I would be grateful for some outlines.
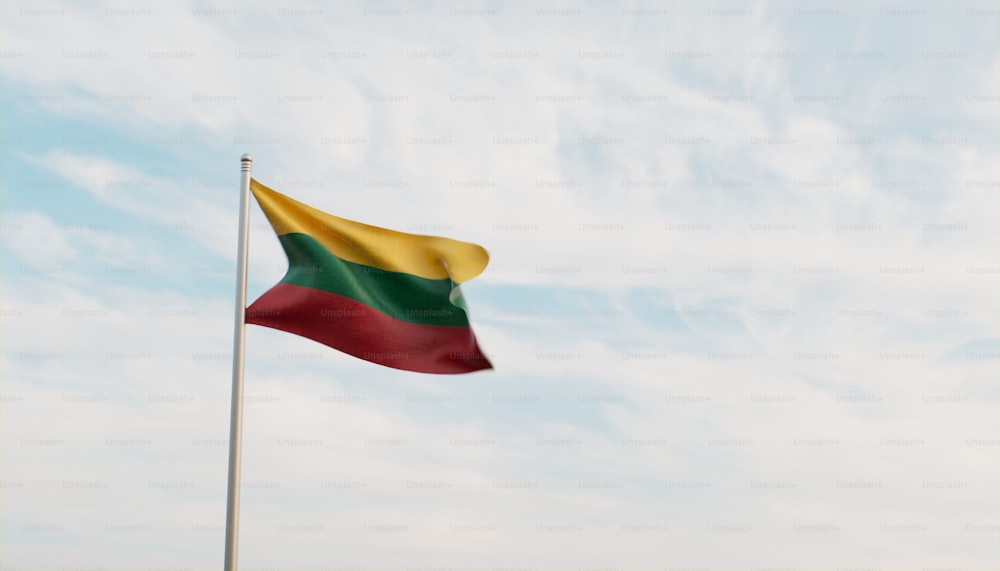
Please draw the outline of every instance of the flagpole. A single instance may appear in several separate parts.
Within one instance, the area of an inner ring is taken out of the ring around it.
[[[246,301],[249,204],[252,157],[245,153],[241,158],[241,185],[237,259],[237,275],[234,332],[231,406],[226,524],[224,571],[236,571],[237,565],[242,424],[245,328],[245,315]]]

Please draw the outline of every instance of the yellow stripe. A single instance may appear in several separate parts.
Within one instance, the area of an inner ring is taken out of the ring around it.
[[[457,284],[478,276],[488,264],[489,256],[485,249],[477,245],[445,238],[404,233],[372,226],[333,216],[287,197],[252,179],[251,191],[277,234],[302,233],[311,236],[336,256],[349,261],[389,271],[406,273],[430,279],[442,279],[449,278]]]

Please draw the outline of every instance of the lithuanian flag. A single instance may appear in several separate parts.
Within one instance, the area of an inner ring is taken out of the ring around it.
[[[251,191],[275,231],[290,263],[285,277],[246,309],[246,322],[294,333],[371,362],[399,369],[429,373],[465,373],[493,367],[477,345],[458,284],[478,276],[488,264],[488,253],[480,246],[451,239],[398,232],[343,219],[312,208],[251,180]]]

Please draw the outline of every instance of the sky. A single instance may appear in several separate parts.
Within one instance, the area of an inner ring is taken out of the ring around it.
[[[474,242],[491,252],[488,270],[462,286],[474,331],[496,370],[460,376],[421,375],[377,366],[278,330],[247,326],[239,563],[242,570],[575,571],[996,569],[1000,559],[1000,423],[998,417],[1000,193],[1000,10],[991,2],[510,2],[91,2],[7,0],[0,10],[0,569],[200,571],[222,567],[241,154],[251,152],[256,180],[334,215],[383,227]],[[248,300],[254,300],[285,274],[285,256],[257,205],[251,204]]]

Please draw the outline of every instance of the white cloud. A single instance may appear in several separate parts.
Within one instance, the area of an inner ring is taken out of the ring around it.
[[[761,3],[743,8],[668,5],[661,15],[598,6],[498,7],[484,16],[462,16],[454,6],[391,7],[149,6],[130,14],[58,4],[4,7],[4,84],[35,130],[57,141],[85,124],[106,146],[1,146],[15,205],[4,213],[3,510],[5,563],[59,568],[84,558],[113,569],[157,565],[197,568],[218,563],[222,539],[236,201],[236,156],[251,150],[259,180],[320,208],[374,224],[480,242],[492,252],[489,271],[464,287],[479,339],[498,371],[461,378],[418,377],[361,363],[305,340],[262,328],[249,328],[242,557],[244,567],[465,568],[489,559],[497,568],[799,566],[820,559],[840,567],[936,565],[979,569],[995,562],[997,269],[995,133],[985,137],[985,104],[941,105],[966,93],[991,95],[983,72],[998,65],[969,56],[942,67],[920,55],[933,44],[970,53],[997,29],[960,14],[896,17],[859,4],[829,18],[796,14],[789,5]],[[283,253],[253,206],[250,298],[281,277]],[[39,172],[60,178],[86,230],[65,224],[67,205],[27,193]],[[940,22],[962,21],[974,30],[959,38]],[[26,121],[7,131],[14,140],[30,140]],[[884,94],[923,96],[925,102],[885,101]],[[819,34],[826,25],[845,28],[836,41]],[[141,266],[151,271],[137,276],[106,271]],[[21,263],[60,271],[18,273]],[[794,546],[762,554],[760,544]]]
[[[32,263],[45,264],[50,264],[63,262],[72,257],[76,252],[72,245],[68,242],[50,218],[41,213],[33,212],[16,212],[5,217],[4,224],[17,231],[7,243],[7,247],[21,258]]]

